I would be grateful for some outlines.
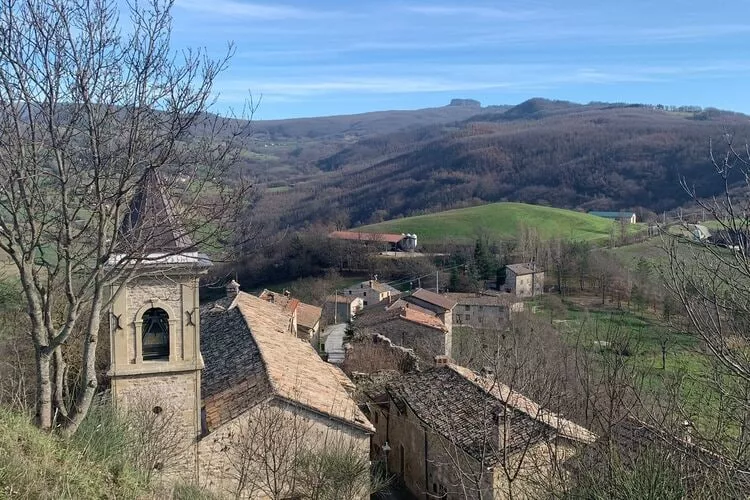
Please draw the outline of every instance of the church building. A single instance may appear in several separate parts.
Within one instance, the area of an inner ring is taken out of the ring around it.
[[[111,265],[126,265],[122,279],[111,287],[113,298],[110,314],[110,376],[113,401],[118,409],[147,412],[162,422],[177,439],[177,452],[156,464],[164,476],[197,483],[219,492],[245,498],[266,498],[262,485],[249,486],[248,475],[260,472],[242,465],[242,457],[249,447],[262,454],[261,443],[247,442],[249,428],[256,428],[265,411],[275,411],[281,421],[304,422],[302,436],[311,446],[341,442],[367,460],[373,428],[352,397],[353,385],[338,368],[322,361],[310,343],[297,338],[291,315],[280,306],[240,291],[237,282],[228,284],[226,297],[201,306],[199,299],[199,279],[211,267],[211,261],[197,250],[177,216],[156,168],[148,168],[140,180],[121,225],[115,252],[110,258]]]

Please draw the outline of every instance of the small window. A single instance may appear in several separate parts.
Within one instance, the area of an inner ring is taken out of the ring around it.
[[[363,303],[365,307],[368,303],[369,302],[365,301]]]
[[[146,311],[142,317],[142,348],[144,360],[168,360],[169,356],[169,317],[165,310],[158,308],[153,308]]]
[[[465,311],[470,311],[470,305],[465,305],[464,308]]]
[[[378,424],[378,412],[376,411],[374,411],[373,414],[374,423],[377,424]]]
[[[465,315],[465,319],[466,321],[470,321],[470,315],[466,314],[468,315]]]
[[[363,292],[363,296],[367,297],[365,296],[367,296],[367,292],[365,292],[367,291]]]

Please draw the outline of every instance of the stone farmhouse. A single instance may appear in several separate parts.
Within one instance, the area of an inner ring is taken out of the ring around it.
[[[175,437],[174,455],[159,463],[163,475],[208,486],[220,493],[237,492],[238,471],[232,465],[232,455],[241,445],[242,430],[257,418],[261,408],[271,407],[306,424],[310,446],[333,441],[347,443],[367,458],[373,428],[350,395],[351,383],[339,369],[322,361],[309,343],[299,338],[291,309],[239,291],[239,284],[230,283],[227,298],[200,306],[197,282],[212,263],[197,251],[178,221],[155,168],[148,168],[140,181],[119,230],[116,253],[110,257],[110,264],[119,263],[136,248],[144,262],[138,273],[113,286],[110,316],[110,364],[109,373],[114,406],[164,419],[164,424]]]
[[[361,298],[364,306],[376,304],[390,297],[398,295],[401,292],[387,284],[381,283],[375,279],[361,282],[343,290],[341,295]]]
[[[453,326],[468,326],[476,328],[493,328],[508,320],[513,313],[524,311],[524,303],[515,296],[507,293],[499,293],[482,292],[478,293],[447,293],[446,296],[457,303],[453,311]]]
[[[543,294],[544,280],[544,272],[536,263],[525,263],[521,264],[511,264],[506,266],[506,276],[504,288],[506,292],[513,294],[517,297],[524,298],[537,296]]]
[[[552,478],[562,464],[575,455],[579,447],[595,442],[596,436],[588,430],[545,410],[532,401],[496,381],[450,363],[446,358],[437,358],[435,367],[425,371],[407,374],[390,380],[379,394],[370,394],[370,418],[377,430],[372,440],[373,456],[384,461],[389,471],[397,476],[416,498],[472,499],[477,498],[503,499],[510,496],[506,471],[513,477],[513,498],[533,498],[539,486],[546,486],[545,481]]]

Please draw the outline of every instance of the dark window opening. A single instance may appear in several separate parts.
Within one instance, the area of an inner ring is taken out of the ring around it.
[[[169,318],[167,313],[163,309],[157,308],[148,309],[143,315],[142,320],[142,347],[144,360],[164,360],[169,358]]]

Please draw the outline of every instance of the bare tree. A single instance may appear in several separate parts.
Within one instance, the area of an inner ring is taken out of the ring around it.
[[[474,369],[482,373],[482,377],[472,377],[487,394],[484,405],[470,409],[476,421],[483,423],[483,428],[476,432],[472,443],[473,457],[468,457],[463,447],[467,444],[461,415],[440,415],[448,424],[449,432],[441,447],[444,461],[432,465],[450,469],[455,483],[450,485],[450,492],[459,492],[464,498],[525,498],[545,494],[560,487],[565,480],[561,464],[571,456],[571,450],[555,439],[555,433],[564,434],[575,427],[566,419],[581,413],[573,349],[568,349],[548,322],[530,313],[516,315],[507,328],[474,337],[483,347],[472,361]],[[592,436],[589,432],[578,437],[591,441]],[[548,431],[559,426],[557,431]]]
[[[241,204],[245,186],[232,169],[243,122],[224,119],[205,113],[212,103],[212,86],[233,53],[215,60],[198,50],[173,51],[170,45],[172,0],[152,0],[129,5],[123,22],[114,3],[103,0],[1,0],[0,11],[0,246],[18,271],[30,323],[30,340],[35,350],[36,380],[36,418],[39,426],[49,428],[56,422],[67,434],[75,431],[87,412],[98,384],[95,363],[99,328],[110,302],[109,286],[121,284],[138,273],[148,256],[135,245],[124,245],[117,230],[145,168],[158,170],[164,189],[176,197],[175,209],[184,220],[183,241],[190,241],[189,251],[220,240],[223,225]],[[81,364],[75,394],[64,395],[68,344],[74,333],[79,331]]]
[[[352,500],[365,497],[383,487],[384,481],[371,477],[369,457],[353,442],[329,429],[322,434],[315,429],[313,421],[303,414],[302,410],[283,402],[271,400],[259,404],[242,417],[235,437],[225,450],[233,472],[236,487],[233,492],[235,498],[254,498],[260,496],[274,499],[289,498],[305,498],[313,500]]]

